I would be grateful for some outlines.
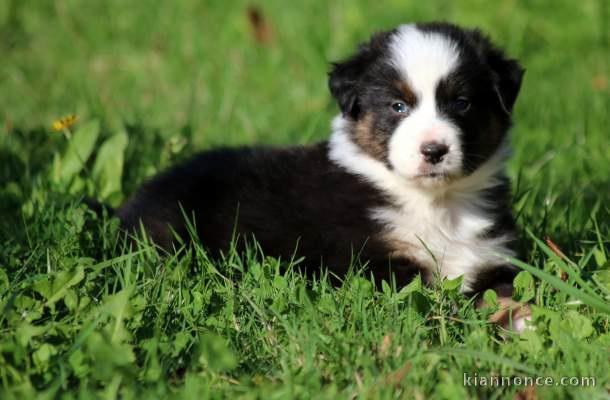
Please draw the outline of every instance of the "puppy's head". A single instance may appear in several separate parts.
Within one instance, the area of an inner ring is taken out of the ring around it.
[[[495,154],[501,145],[511,122],[511,112],[519,91],[524,71],[516,61],[508,58],[477,30],[466,30],[444,22],[427,24],[405,25],[391,31],[376,34],[350,58],[334,65],[329,77],[329,86],[340,107],[350,139],[365,153],[383,163],[390,171],[415,184],[424,187],[443,185],[471,174]]]

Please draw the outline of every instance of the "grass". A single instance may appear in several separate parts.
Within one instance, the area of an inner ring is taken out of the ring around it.
[[[609,144],[610,108],[610,7],[605,0],[468,1],[384,2],[309,1],[306,6],[272,0],[258,5],[263,21],[255,33],[248,18],[248,4],[238,1],[125,2],[64,0],[28,3],[9,0],[0,3],[0,300],[0,398],[198,398],[221,397],[264,398],[515,398],[609,398],[610,384]],[[222,144],[315,142],[328,136],[330,119],[337,111],[325,87],[328,62],[345,56],[373,31],[408,21],[442,19],[482,28],[528,68],[515,112],[514,155],[508,169],[514,181],[515,207],[527,257],[518,264],[525,270],[516,283],[520,300],[533,300],[535,330],[517,337],[485,322],[492,309],[477,310],[456,291],[459,282],[447,281],[423,288],[418,280],[399,292],[389,285],[376,292],[368,276],[356,271],[339,288],[332,287],[325,278],[309,282],[292,269],[297,260],[275,260],[255,246],[242,255],[229,250],[223,260],[211,261],[200,246],[164,257],[146,243],[129,250],[117,238],[117,220],[95,215],[82,201],[89,195],[116,206],[146,177],[200,149]],[[480,387],[464,386],[464,375],[596,377],[595,386]],[[79,117],[70,140],[50,130],[52,120],[74,112]]]

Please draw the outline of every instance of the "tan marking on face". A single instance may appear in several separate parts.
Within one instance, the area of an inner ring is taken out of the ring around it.
[[[395,87],[399,90],[402,95],[403,100],[407,103],[407,105],[411,106],[411,107],[416,104],[417,98],[410,86],[409,86],[407,82],[400,80],[395,82]]]
[[[367,113],[355,123],[353,130],[352,128],[354,142],[361,147],[361,149],[373,157],[379,160],[384,160],[387,156],[387,150],[386,139],[384,135],[378,132],[375,132],[373,125],[373,114]]]

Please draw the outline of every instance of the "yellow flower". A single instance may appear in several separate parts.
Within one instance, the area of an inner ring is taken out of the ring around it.
[[[57,132],[64,131],[64,130],[69,128],[75,123],[77,119],[76,115],[72,114],[69,115],[56,120],[52,123],[52,129]]]

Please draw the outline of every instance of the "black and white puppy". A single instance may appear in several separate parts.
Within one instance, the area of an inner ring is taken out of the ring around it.
[[[375,35],[350,58],[334,65],[329,75],[329,87],[342,112],[333,120],[331,140],[308,146],[284,148],[244,148],[207,151],[149,181],[117,212],[125,229],[137,229],[141,222],[153,240],[167,249],[172,246],[174,233],[187,238],[184,215],[193,216],[200,241],[213,253],[228,248],[235,231],[241,238],[254,236],[266,254],[285,257],[304,256],[307,268],[326,267],[341,276],[356,256],[365,263],[378,280],[394,276],[400,286],[419,273],[428,281],[434,276],[453,278],[464,275],[463,292],[476,292],[501,285],[511,285],[515,271],[501,256],[514,255],[515,227],[511,214],[510,187],[503,169],[508,153],[507,133],[511,124],[511,113],[520,88],[523,70],[516,61],[508,58],[481,33],[445,23],[407,24]]]

